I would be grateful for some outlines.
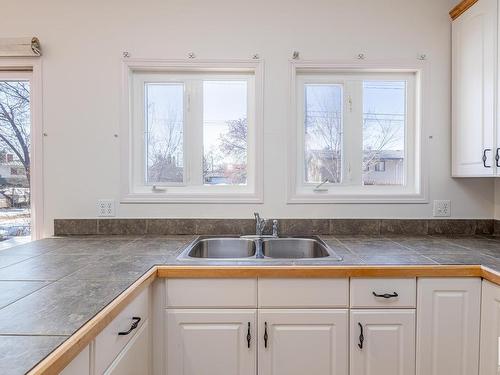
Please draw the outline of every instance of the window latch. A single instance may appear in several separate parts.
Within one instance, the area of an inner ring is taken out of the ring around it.
[[[326,179],[319,184],[313,188],[313,192],[328,192],[328,188],[322,187],[325,184],[330,182],[329,179]]]

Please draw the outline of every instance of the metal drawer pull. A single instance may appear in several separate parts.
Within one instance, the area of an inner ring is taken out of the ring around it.
[[[118,332],[118,335],[126,335],[130,334],[133,330],[137,328],[139,323],[141,320],[141,318],[139,317],[134,317],[132,318],[133,322],[129,330],[127,331]]]
[[[360,331],[358,347],[361,349],[363,349],[364,336],[363,333],[363,327],[361,323],[359,322],[358,321],[359,328],[360,326]]]
[[[483,162],[483,166],[486,168],[491,168],[491,165],[486,165],[487,158],[486,153],[491,151],[491,149],[489,148],[485,149],[484,148],[482,160]]]
[[[497,148],[496,151],[495,159],[496,161],[496,166],[499,167],[500,167],[499,160],[500,162],[500,148]]]
[[[269,347],[268,346],[268,337],[267,326],[267,322],[265,322],[264,340],[265,348]]]
[[[375,297],[379,297],[388,299],[390,298],[394,298],[398,297],[398,293],[397,292],[393,292],[392,294],[387,293],[383,294],[377,294],[376,292],[372,292]]]
[[[251,325],[249,321],[248,323],[248,327],[247,334],[246,340],[247,338],[247,347],[250,348],[251,340],[251,331],[250,333],[251,327],[250,329]]]

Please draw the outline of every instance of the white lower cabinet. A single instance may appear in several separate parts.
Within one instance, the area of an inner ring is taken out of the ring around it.
[[[482,284],[481,332],[480,351],[480,375],[496,375],[500,374],[500,354],[499,350],[500,332],[500,287],[485,280]]]
[[[384,310],[378,309],[376,310],[351,310],[350,321],[350,375],[409,375],[415,373],[415,309],[398,309]]]
[[[256,368],[257,338],[256,333],[257,311],[253,309],[175,309],[166,311],[167,332],[166,341],[166,359],[167,375],[256,375]]]
[[[348,309],[319,310],[311,309],[278,309],[276,310],[259,310],[258,316],[259,320],[258,358],[259,368],[258,375],[302,375],[306,374],[323,375],[348,375]]]
[[[479,370],[479,343],[480,321],[481,284],[480,278],[419,278],[417,285],[417,375],[442,375],[446,374],[461,375],[477,375]]]
[[[150,342],[149,325],[146,321],[139,330],[108,369],[105,372],[106,375],[146,375],[150,373],[151,364],[150,351]]]

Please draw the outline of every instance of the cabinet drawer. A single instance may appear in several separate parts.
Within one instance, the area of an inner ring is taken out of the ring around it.
[[[352,278],[350,286],[350,303],[352,308],[414,308],[416,305],[416,278]]]
[[[257,303],[257,279],[168,279],[166,282],[166,300],[167,308],[222,308],[226,307],[247,308],[256,307]]]
[[[143,291],[95,338],[95,370],[96,374],[102,374],[109,366],[127,344],[147,321],[149,314],[149,287]],[[130,329],[133,322],[133,317],[140,317],[141,319],[136,329],[132,330],[129,335],[120,335],[117,333],[127,331]]]
[[[258,279],[258,285],[259,307],[264,308],[337,308],[348,307],[348,303],[349,283],[348,279]]]

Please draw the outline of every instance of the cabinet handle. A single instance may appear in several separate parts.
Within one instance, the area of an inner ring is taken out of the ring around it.
[[[264,340],[265,348],[269,347],[268,346],[268,335],[267,326],[267,322],[265,322]]]
[[[497,148],[496,151],[495,159],[496,161],[496,166],[499,167],[500,167],[499,160],[500,162],[500,148]]]
[[[363,333],[363,327],[361,323],[359,321],[358,323],[359,328],[360,326],[360,331],[358,347],[361,349],[363,349],[364,336]]]
[[[247,347],[250,348],[251,340],[251,324],[252,323],[248,322],[248,327],[246,339],[247,339]]]
[[[486,165],[487,158],[486,153],[491,151],[491,149],[489,148],[485,149],[484,148],[482,160],[483,162],[483,166],[486,168],[491,168],[491,165]]]
[[[376,297],[386,298],[386,299],[398,297],[398,293],[397,292],[393,292],[392,294],[387,293],[383,294],[377,294],[377,293],[373,291],[372,294]]]
[[[118,332],[118,335],[126,335],[130,334],[133,330],[137,328],[139,323],[141,320],[141,318],[139,317],[134,317],[132,318],[133,322],[129,330],[127,331]]]

